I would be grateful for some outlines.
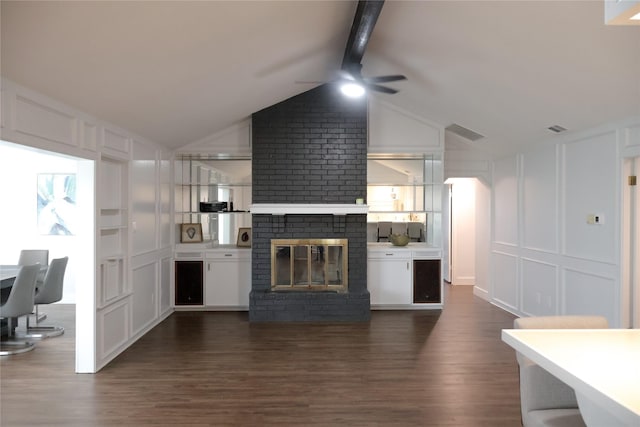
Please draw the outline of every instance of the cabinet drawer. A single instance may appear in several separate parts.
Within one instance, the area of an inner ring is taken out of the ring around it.
[[[219,259],[219,260],[240,259],[250,259],[251,255],[250,251],[242,250],[223,250],[225,251],[206,252],[206,259],[214,260]]]
[[[413,251],[412,254],[412,258],[415,259],[440,259],[441,257],[441,250],[437,250],[433,249],[435,250],[425,250]]]
[[[410,252],[387,251],[370,251],[368,255],[368,259],[402,259],[411,260]]]

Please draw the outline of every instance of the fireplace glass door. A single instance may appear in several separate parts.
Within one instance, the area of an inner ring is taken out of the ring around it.
[[[320,291],[324,290],[347,291],[347,239],[274,239],[271,244],[272,250],[272,290],[303,290]]]

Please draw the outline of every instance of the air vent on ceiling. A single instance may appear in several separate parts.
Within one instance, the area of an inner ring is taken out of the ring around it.
[[[484,137],[484,136],[475,132],[471,130],[454,123],[446,127],[445,129],[457,135],[474,142]]]
[[[549,130],[555,133],[561,133],[567,130],[567,129],[561,126],[557,125],[553,125],[553,126],[548,127],[548,131]]]

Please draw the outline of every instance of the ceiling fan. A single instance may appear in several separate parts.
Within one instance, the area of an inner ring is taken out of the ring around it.
[[[396,94],[398,90],[378,84],[404,80],[408,79],[403,75],[387,75],[371,77],[363,77],[361,73],[362,66],[361,61],[373,29],[384,4],[384,0],[359,0],[350,33],[345,50],[341,68],[339,72],[339,79],[342,83],[358,85],[362,88],[388,94]]]
[[[366,90],[375,91],[388,94],[394,94],[399,91],[379,84],[384,83],[399,81],[408,79],[403,75],[387,75],[371,77],[363,77],[361,72],[362,68],[361,62],[370,37],[385,0],[360,0],[358,3],[340,70],[336,72],[337,76],[332,82],[339,84],[342,91],[349,96],[362,96]],[[298,83],[307,83],[318,84],[325,82],[311,81],[298,81]]]

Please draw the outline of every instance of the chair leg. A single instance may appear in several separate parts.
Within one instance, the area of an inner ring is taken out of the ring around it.
[[[39,306],[37,305],[35,305],[35,314],[36,324],[40,323],[41,322],[47,318],[47,314],[45,313],[40,314],[38,311]]]
[[[41,339],[54,337],[62,335],[64,332],[64,328],[59,326],[38,326],[30,327],[30,321],[29,316],[26,317],[26,323],[25,332],[16,332],[16,337],[23,339]]]
[[[7,339],[0,341],[0,356],[5,356],[17,354],[27,352],[32,350],[35,348],[35,344],[32,342]]]
[[[9,335],[1,340],[0,341],[0,356],[5,356],[17,354],[27,352],[32,350],[35,348],[35,344],[33,342],[16,339],[16,335],[14,331],[14,326],[12,323],[13,319],[9,319]]]

